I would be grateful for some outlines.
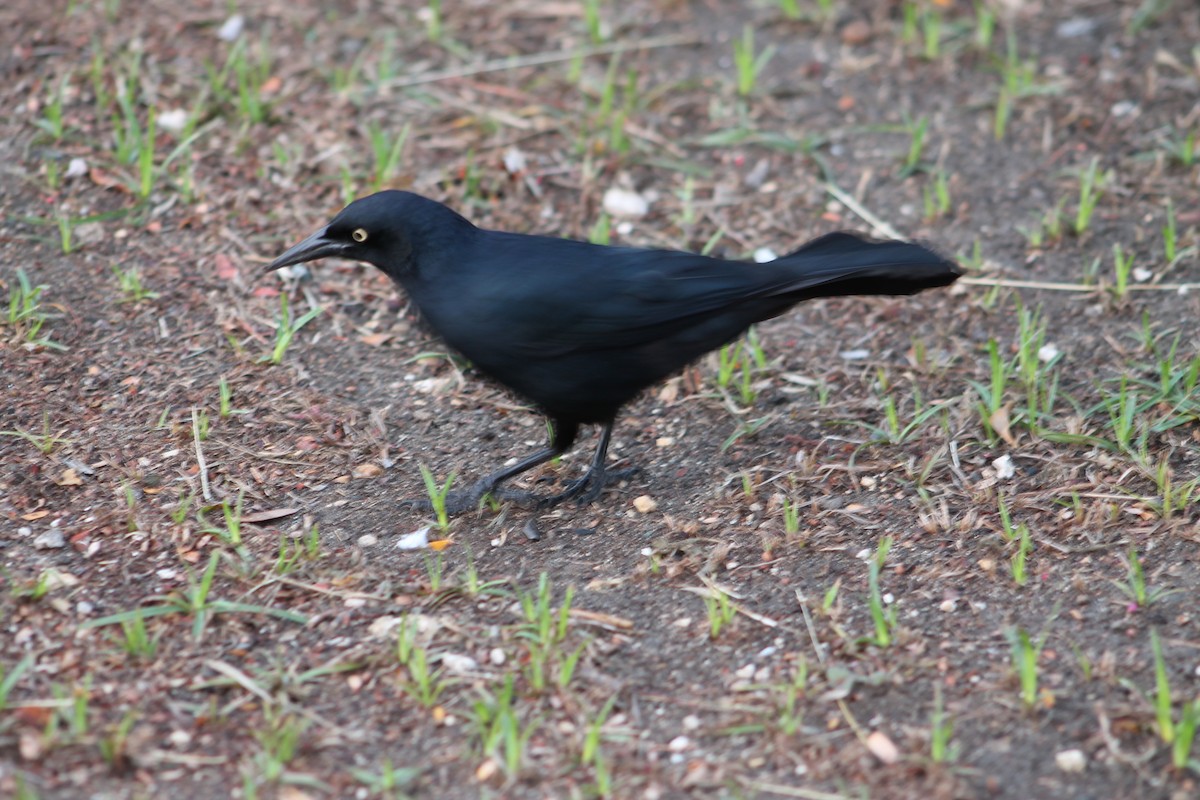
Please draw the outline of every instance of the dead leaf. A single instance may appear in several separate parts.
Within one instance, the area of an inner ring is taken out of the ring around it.
[[[254,523],[258,523],[270,521],[290,516],[298,512],[300,508],[294,507],[287,507],[283,508],[272,509],[244,514],[241,518],[243,522]]]
[[[75,469],[66,469],[61,474],[56,482],[60,486],[80,486],[83,482],[77,473]]]
[[[35,521],[43,518],[49,515],[50,511],[44,509],[23,515],[22,514],[22,519],[26,521]]]
[[[993,430],[1008,444],[1015,447],[1017,443],[1010,430],[1009,408],[1011,403],[998,409],[989,416],[989,423]]]
[[[392,333],[375,333],[361,336],[359,341],[372,346],[379,346],[394,338]]]
[[[217,253],[214,257],[214,263],[217,276],[219,279],[228,281],[236,277],[238,272],[232,261],[228,255],[224,253]]]
[[[430,549],[439,552],[447,548],[453,541],[449,539],[443,539],[439,540],[434,540],[427,542]]]

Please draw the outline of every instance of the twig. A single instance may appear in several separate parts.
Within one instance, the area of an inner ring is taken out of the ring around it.
[[[870,225],[874,230],[876,234],[892,239],[908,241],[908,237],[903,236],[892,226],[875,215],[852,196],[833,183],[827,181],[824,187],[826,191]]]
[[[1089,293],[1100,291],[1102,287],[1095,285],[1089,285],[1074,283],[1047,282],[1004,278],[970,277],[961,277],[958,282],[962,284],[985,286],[992,286]],[[1200,283],[1184,283],[1182,284],[1161,284],[1131,285],[1125,288],[1129,291],[1171,291],[1181,293],[1200,289]]]
[[[207,465],[203,452],[199,435],[197,410],[194,406],[191,410],[191,415],[194,444],[202,490],[202,494],[206,502],[212,502],[212,497],[207,472]]]
[[[403,88],[495,72],[569,61],[578,58],[585,58],[627,51],[634,51],[699,44],[703,41],[700,37],[676,35],[654,38],[632,43],[623,42],[594,47],[577,48],[573,50],[547,52],[490,60],[476,65],[429,72],[386,81],[382,85],[389,88]]]
[[[796,596],[801,608],[802,614],[813,646],[820,664],[824,664],[826,660],[824,647],[820,641],[810,614],[808,608],[806,600],[800,590],[796,590]]]

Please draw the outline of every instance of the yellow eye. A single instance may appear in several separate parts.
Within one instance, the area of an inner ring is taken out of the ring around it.
[[[351,235],[355,242],[361,243],[367,240],[368,236],[368,232],[363,228],[356,228]]]

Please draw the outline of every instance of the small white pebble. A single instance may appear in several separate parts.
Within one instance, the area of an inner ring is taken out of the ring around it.
[[[1061,354],[1059,350],[1052,342],[1047,344],[1038,349],[1038,359],[1044,363],[1050,363]]]
[[[871,559],[873,554],[870,549],[865,548],[857,552],[855,556],[858,560],[867,561]]]
[[[441,662],[450,672],[458,674],[465,674],[475,670],[478,666],[476,660],[467,655],[451,653],[443,653],[441,657]]]
[[[870,354],[870,351],[865,349],[856,349],[839,352],[839,357],[846,361],[861,360],[868,358]]]
[[[177,133],[183,130],[188,120],[188,115],[186,111],[182,109],[170,109],[159,113],[156,118],[156,122],[158,127],[171,133]]]
[[[605,192],[602,202],[604,211],[615,217],[641,217],[649,212],[649,203],[642,195],[637,192],[617,187],[611,187]]]
[[[358,538],[357,542],[360,547],[371,547],[378,544],[378,537],[373,534],[365,534]]]
[[[675,439],[672,437],[665,437],[659,437],[656,441],[656,446],[660,448],[665,448],[673,446],[675,443]]]
[[[682,735],[680,735],[671,740],[668,744],[668,748],[671,752],[678,753],[683,751],[689,748],[691,743],[689,737]]]
[[[88,174],[88,166],[86,160],[80,157],[75,157],[69,160],[67,171],[66,169],[65,177],[70,178],[81,177]]]
[[[1132,275],[1137,282],[1145,282],[1150,280],[1154,275],[1153,271],[1143,267],[1137,267],[1132,270]]]
[[[489,660],[492,665],[497,666],[501,666],[506,662],[507,658],[505,651],[502,648],[496,647],[489,652]]]
[[[1057,753],[1055,757],[1055,762],[1059,769],[1065,772],[1076,773],[1082,772],[1085,768],[1087,762],[1086,757],[1082,751],[1078,749],[1069,749]]]
[[[503,163],[507,172],[511,174],[522,172],[526,169],[527,161],[525,154],[517,147],[514,145],[508,148],[504,154],[503,159]]]
[[[697,730],[701,724],[701,720],[695,715],[688,715],[682,719],[682,726],[684,730],[691,731]]]
[[[220,40],[228,42],[236,40],[241,34],[244,28],[244,17],[240,14],[235,14],[226,19],[216,34]]]
[[[1015,465],[1011,457],[1006,454],[992,461],[992,466],[995,470],[998,478],[1003,479],[1012,478],[1015,474]]]
[[[754,263],[770,263],[778,258],[777,254],[770,248],[766,247],[760,247],[754,251],[753,256]]]
[[[92,614],[94,610],[94,604],[88,601],[79,601],[76,606],[76,610],[79,615],[84,616]]]
[[[66,540],[61,530],[55,529],[50,529],[37,536],[34,540],[33,545],[36,549],[60,549],[66,546]]]
[[[737,670],[735,674],[738,678],[747,679],[752,678],[756,670],[755,664],[750,663]]]

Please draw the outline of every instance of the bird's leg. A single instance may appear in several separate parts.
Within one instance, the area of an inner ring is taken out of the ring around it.
[[[547,447],[534,453],[515,464],[487,475],[465,490],[450,492],[445,500],[446,513],[453,515],[476,509],[485,496],[492,495],[501,500],[506,499],[525,500],[528,493],[516,491],[504,491],[499,488],[501,484],[520,474],[563,454],[574,442],[578,432],[578,423],[551,420],[549,443]],[[432,504],[426,497],[416,500],[407,501],[406,505],[422,510],[432,510]]]
[[[553,496],[537,499],[538,508],[546,508],[577,496],[580,504],[590,503],[598,498],[608,483],[628,476],[636,472],[636,468],[625,469],[610,472],[606,469],[605,462],[614,424],[612,420],[603,424],[600,438],[587,472],[579,478],[568,483],[564,491]]]

